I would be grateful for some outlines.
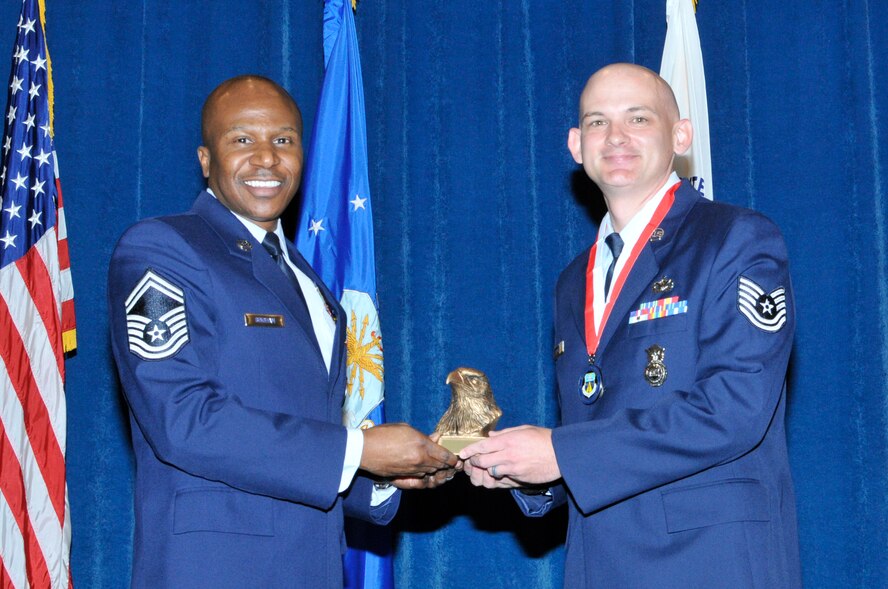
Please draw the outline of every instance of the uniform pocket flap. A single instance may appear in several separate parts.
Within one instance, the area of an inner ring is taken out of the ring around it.
[[[770,521],[766,490],[760,482],[754,479],[731,479],[703,485],[674,489],[662,492],[662,497],[666,519],[667,531],[671,533],[731,522],[750,521]]]
[[[173,533],[178,534],[203,531],[242,534],[261,536],[274,536],[273,504],[271,499],[234,490],[197,488],[178,491],[175,498]]]

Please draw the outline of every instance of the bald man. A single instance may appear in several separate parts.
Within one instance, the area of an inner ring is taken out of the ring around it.
[[[136,463],[133,588],[212,588],[343,587],[344,514],[381,524],[389,523],[399,506],[398,488],[434,487],[453,475],[456,457],[406,424],[386,424],[363,431],[343,428],[341,411],[346,383],[345,313],[309,265],[284,238],[279,219],[299,187],[303,163],[301,115],[290,95],[270,79],[245,75],[222,83],[207,99],[202,115],[203,144],[197,155],[208,184],[188,213],[142,221],[125,232],[111,260],[109,283],[112,345],[130,414]]]
[[[510,489],[526,515],[541,516],[567,501],[569,517],[564,585],[570,588],[792,588],[801,586],[794,499],[784,429],[786,371],[794,329],[794,311],[786,249],[777,227],[756,212],[706,200],[673,172],[673,158],[687,151],[694,135],[690,121],[681,119],[673,93],[665,81],[646,67],[614,63],[590,77],[580,98],[579,126],[568,131],[568,149],[602,191],[608,210],[600,225],[597,241],[564,269],[557,286],[554,353],[563,425],[554,429],[526,426],[504,430],[460,452],[473,484]]]

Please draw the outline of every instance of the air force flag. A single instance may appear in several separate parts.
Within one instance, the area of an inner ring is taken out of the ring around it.
[[[348,390],[343,412],[345,426],[356,428],[383,399],[383,369],[381,340],[376,301],[376,283],[372,215],[367,164],[366,127],[364,115],[364,101],[356,33],[350,3],[343,0],[327,0],[324,13],[324,42],[326,69],[304,174],[302,207],[296,242],[297,247],[342,304],[348,323]]]
[[[324,12],[324,45],[326,69],[304,174],[302,207],[296,242],[297,247],[341,303],[347,323],[348,381],[342,423],[351,428],[383,423],[383,351],[377,311],[374,242],[368,172],[364,99],[356,32],[350,3],[345,0],[326,0]],[[346,537],[350,545],[345,558],[346,589],[393,588],[390,532],[347,520]],[[354,544],[366,549],[353,549]]]

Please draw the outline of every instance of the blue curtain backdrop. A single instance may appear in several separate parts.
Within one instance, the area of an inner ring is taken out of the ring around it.
[[[575,123],[577,98],[586,77],[604,63],[622,59],[658,68],[665,31],[665,0],[451,1],[362,0],[357,15],[365,85],[382,327],[386,335],[388,416],[430,431],[449,402],[443,376],[459,364],[487,370],[504,413],[501,426],[556,423],[551,356],[551,298],[559,270],[593,238],[603,204],[565,150],[566,130]],[[797,494],[804,575],[807,587],[888,587],[888,384],[888,236],[888,177],[888,3],[877,1],[701,2],[697,11],[708,84],[715,180],[719,199],[758,209],[774,219],[785,234],[791,257],[799,325],[791,368],[789,436]],[[105,279],[110,252],[123,229],[140,218],[187,209],[202,183],[196,158],[201,100],[219,81],[236,74],[256,71],[281,81],[303,107],[309,136],[323,70],[321,1],[156,0],[47,0],[47,30],[55,77],[56,135],[69,227],[78,317],[79,354],[68,362],[68,456],[75,583],[82,588],[128,587],[132,524],[132,463],[125,414],[108,347]],[[396,580],[400,587],[559,587],[562,581],[564,513],[541,520],[524,520],[506,495],[474,489],[460,479],[437,491],[409,494],[396,521]],[[19,1],[0,2],[0,47],[14,39]]]

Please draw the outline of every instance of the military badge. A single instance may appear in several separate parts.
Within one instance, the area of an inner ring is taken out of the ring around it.
[[[129,350],[134,354],[145,360],[161,360],[174,356],[189,340],[183,290],[155,273],[149,269],[138,283],[125,301]]]
[[[672,291],[674,287],[674,281],[670,278],[665,276],[653,284],[652,289],[655,294],[662,294],[667,293]]]
[[[323,301],[325,306],[325,309],[335,324],[337,321],[337,317],[336,313],[334,309],[320,291],[318,287],[318,293]]]
[[[667,377],[668,372],[664,363],[666,349],[656,344],[646,350],[648,358],[648,363],[645,369],[644,374],[645,379],[652,387],[659,387],[663,385]]]
[[[602,381],[600,368],[594,363],[590,362],[590,367],[580,380],[580,391],[584,404],[593,404],[602,396],[604,389]]]
[[[785,287],[780,287],[767,294],[763,288],[748,278],[740,276],[738,286],[738,310],[756,327],[767,332],[775,333],[785,325],[787,315],[786,304]]]
[[[649,239],[650,242],[657,242],[663,239],[665,233],[662,228],[658,227],[652,233]]]
[[[243,251],[246,252],[250,252],[252,248],[252,244],[249,241],[241,239],[236,242],[237,247]]]

